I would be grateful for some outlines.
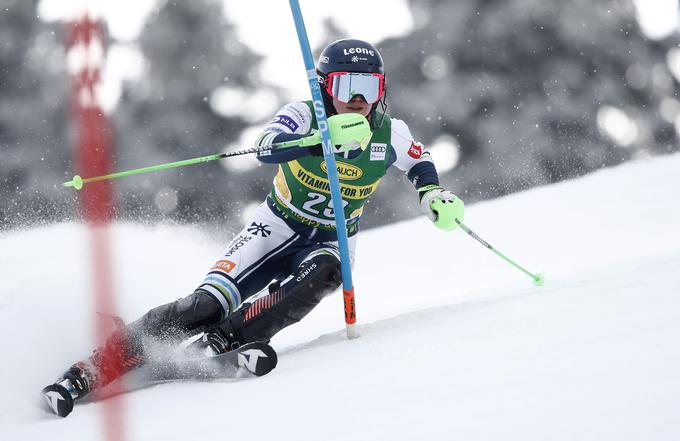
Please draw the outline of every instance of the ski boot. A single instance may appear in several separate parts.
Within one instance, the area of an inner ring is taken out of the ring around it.
[[[115,331],[107,340],[105,345],[95,350],[87,360],[79,362],[70,367],[55,383],[44,388],[41,393],[50,411],[62,417],[67,416],[73,409],[75,401],[82,399],[90,393],[105,386],[135,368],[142,365],[145,360],[138,339],[131,338],[127,329],[122,328]]]
[[[208,356],[213,356],[222,354],[239,348],[241,344],[236,338],[234,334],[226,334],[221,330],[217,328],[212,328],[205,331],[201,337],[188,345],[186,349],[190,352],[199,353]]]

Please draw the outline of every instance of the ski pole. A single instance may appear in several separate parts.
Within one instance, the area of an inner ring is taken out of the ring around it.
[[[138,174],[212,161],[235,156],[263,152],[275,148],[305,147],[309,148],[321,144],[322,140],[320,133],[316,132],[310,135],[284,142],[275,143],[264,146],[260,146],[227,153],[217,154],[164,164],[152,166],[121,172],[83,179],[79,175],[75,175],[72,180],[61,184],[65,187],[72,187],[79,191],[87,183],[102,181]],[[370,127],[363,116],[356,114],[337,115],[334,124],[335,141],[340,145],[359,139],[364,139],[367,143],[371,135]]]
[[[65,187],[72,187],[77,190],[81,190],[84,184],[101,181],[115,179],[128,176],[173,168],[208,162],[225,158],[253,153],[257,153],[265,151],[275,147],[290,147],[300,145],[300,139],[286,142],[273,144],[266,146],[256,147],[225,153],[211,155],[147,167],[88,178],[83,178],[76,174],[72,180],[61,184]]]
[[[484,240],[473,231],[456,218],[456,223],[469,235],[490,250],[507,262],[527,275],[532,278],[535,286],[542,286],[545,280],[543,273],[532,273],[509,258],[496,249],[494,247]]]

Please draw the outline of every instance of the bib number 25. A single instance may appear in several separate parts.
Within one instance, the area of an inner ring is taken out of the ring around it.
[[[323,217],[330,218],[334,217],[333,202],[329,196],[322,194],[314,192],[309,192],[308,194],[309,200],[305,202],[302,206],[303,209],[308,212],[316,215],[320,214],[323,208]],[[344,200],[343,201],[343,208],[347,206],[349,202]]]

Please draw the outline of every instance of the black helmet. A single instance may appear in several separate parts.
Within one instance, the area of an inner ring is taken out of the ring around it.
[[[327,75],[328,73],[342,71],[350,72],[373,73],[379,73],[384,75],[384,66],[382,58],[378,50],[371,43],[356,39],[341,39],[330,44],[322,51],[317,64],[317,71],[319,75]]]
[[[354,39],[341,39],[330,44],[321,52],[316,66],[327,115],[333,115],[337,113],[333,105],[332,97],[328,93],[325,86],[328,79],[328,74],[335,72],[346,72],[371,73],[385,75],[384,63],[378,50],[371,44],[362,40]],[[374,114],[376,108],[379,103],[383,106],[383,113],[386,106],[384,94],[382,98],[373,104],[370,117]]]

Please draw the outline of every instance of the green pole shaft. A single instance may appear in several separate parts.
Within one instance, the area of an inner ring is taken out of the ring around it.
[[[272,148],[284,148],[296,146],[300,144],[300,140],[294,140],[286,142],[240,150],[228,153],[216,154],[168,163],[146,167],[94,177],[86,178],[82,178],[76,174],[72,180],[61,184],[65,187],[73,187],[79,191],[84,184],[95,182],[120,178],[128,176],[162,170],[179,167],[208,162],[225,158],[252,153],[256,153],[268,150]]]
[[[544,278],[540,272],[535,274],[529,271],[499,251],[483,239],[473,231],[464,224],[457,219],[456,220],[461,229],[462,229],[469,235],[490,250],[495,254],[525,274],[532,278],[535,284],[539,286],[543,284]]]
[[[212,155],[196,158],[169,163],[141,168],[120,172],[94,177],[82,179],[82,184],[114,179],[150,172],[185,166],[217,160],[222,158],[222,155]],[[73,180],[62,184],[63,186],[68,187],[74,186]]]

